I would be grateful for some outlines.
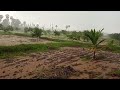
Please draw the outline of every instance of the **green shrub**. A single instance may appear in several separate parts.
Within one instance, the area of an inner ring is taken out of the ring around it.
[[[40,29],[36,27],[36,29],[35,27],[32,31],[32,36],[35,37],[40,38],[42,35],[42,29]]]

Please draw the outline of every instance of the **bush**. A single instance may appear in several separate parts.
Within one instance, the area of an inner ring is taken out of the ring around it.
[[[0,24],[0,30],[3,30],[3,26],[4,25]]]
[[[66,30],[62,30],[61,33],[65,35],[69,34],[68,33]]]
[[[35,37],[40,38],[42,35],[42,29],[40,29],[36,27],[36,29],[35,27],[32,31],[32,36]]]
[[[54,32],[55,36],[60,36],[60,32],[55,30]]]
[[[26,28],[25,26],[24,31],[26,34],[29,30],[29,28],[27,27]]]
[[[112,33],[114,34],[109,34],[109,36],[113,39],[119,40],[118,41],[120,46],[120,33]]]
[[[6,32],[13,31],[13,27],[11,26],[6,26],[8,27],[3,27],[4,32]]]
[[[70,34],[66,35],[69,39],[76,40],[80,40],[81,36],[81,32],[72,31]]]

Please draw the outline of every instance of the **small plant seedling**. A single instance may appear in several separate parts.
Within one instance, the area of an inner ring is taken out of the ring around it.
[[[120,77],[120,70],[115,70],[111,72],[107,75],[116,76]]]

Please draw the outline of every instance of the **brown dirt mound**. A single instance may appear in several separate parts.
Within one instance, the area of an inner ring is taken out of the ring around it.
[[[43,73],[37,76],[39,79],[66,79],[74,73],[77,72],[70,66],[66,66],[68,67],[58,67],[46,70],[44,70],[44,72],[41,72]],[[35,78],[36,78],[36,77],[35,76]]]

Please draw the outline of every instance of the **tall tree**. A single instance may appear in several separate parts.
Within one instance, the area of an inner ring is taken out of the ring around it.
[[[0,15],[0,24],[2,20],[3,19],[3,15]]]
[[[2,24],[5,28],[6,27],[10,25],[9,19],[9,15],[8,14],[4,15],[7,17],[3,20]]]
[[[54,28],[53,25],[53,23],[51,26],[52,32]]]
[[[13,16],[10,17],[11,21],[11,26],[13,26],[15,28],[19,28],[21,24],[21,21],[18,19],[14,19]]]
[[[58,25],[55,25],[57,31],[57,29]]]
[[[4,15],[6,16],[6,19],[9,19],[9,14]]]
[[[15,19],[15,27],[18,28],[19,28],[20,24],[21,24],[21,21],[19,19]]]
[[[71,25],[67,25],[65,26],[66,30],[71,27],[69,26]]]
[[[3,26],[4,25],[0,24],[0,30],[3,30]]]
[[[39,24],[37,24],[36,27],[39,28]]]
[[[24,21],[23,24],[24,27],[26,27],[26,21]]]

